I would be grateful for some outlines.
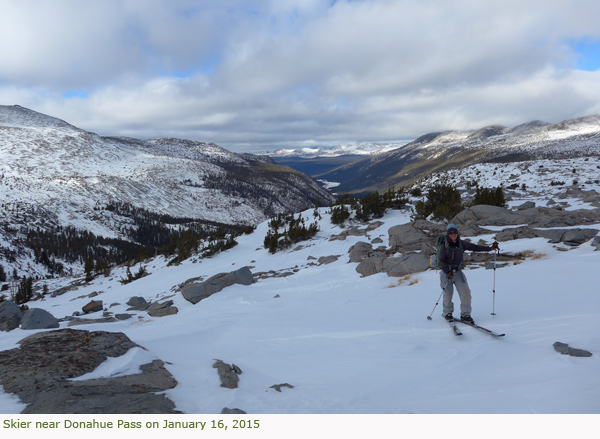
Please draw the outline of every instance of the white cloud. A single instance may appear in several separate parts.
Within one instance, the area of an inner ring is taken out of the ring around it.
[[[573,71],[577,58],[571,42],[583,38],[600,38],[596,17],[600,16],[600,3],[595,1],[517,0],[491,1],[344,1],[314,0],[245,2],[240,0],[198,1],[187,0],[19,1],[4,1],[0,22],[0,103],[20,104],[64,119],[82,128],[104,134],[142,137],[173,136],[213,141],[233,150],[249,145],[258,148],[356,141],[401,139],[443,129],[478,128],[489,123],[512,125],[538,118],[552,122],[600,111],[600,90],[597,72]],[[81,90],[80,97],[65,98],[66,92]]]

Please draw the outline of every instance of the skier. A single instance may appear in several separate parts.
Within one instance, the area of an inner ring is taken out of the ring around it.
[[[480,246],[460,239],[457,226],[453,224],[447,225],[446,243],[439,251],[439,262],[442,270],[440,274],[441,286],[444,292],[443,307],[443,316],[449,321],[453,320],[454,305],[452,301],[453,293],[453,286],[456,286],[459,296],[461,304],[461,320],[468,323],[474,324],[471,314],[472,309],[471,304],[471,291],[468,285],[466,277],[462,270],[464,266],[463,259],[464,250],[479,252],[485,252],[499,249],[498,243],[494,242],[491,246]]]

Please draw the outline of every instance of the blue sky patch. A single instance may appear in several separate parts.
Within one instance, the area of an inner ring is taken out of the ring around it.
[[[600,69],[600,40],[594,40],[588,38],[578,41],[573,44],[573,48],[576,53],[577,58],[576,63],[576,67],[578,70],[591,71],[596,71]]]
[[[90,94],[90,93],[84,90],[80,89],[74,89],[76,90],[71,90],[67,91],[62,94],[64,98],[70,99],[77,98],[88,98]]]

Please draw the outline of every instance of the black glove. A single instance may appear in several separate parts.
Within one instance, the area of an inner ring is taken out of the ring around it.
[[[450,270],[446,272],[446,276],[449,280],[453,279],[454,275],[454,274],[452,270]]]
[[[490,248],[490,251],[495,250],[499,250],[499,247],[498,242],[495,241]]]

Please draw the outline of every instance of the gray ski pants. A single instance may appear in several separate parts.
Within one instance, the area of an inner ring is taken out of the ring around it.
[[[468,285],[465,274],[461,270],[454,273],[454,278],[450,280],[446,279],[446,274],[441,270],[440,275],[441,287],[444,292],[443,297],[443,315],[452,314],[454,311],[454,305],[452,301],[454,285],[458,292],[461,304],[460,308],[461,312],[461,316],[467,314],[471,314],[472,307],[471,306],[471,291]]]

